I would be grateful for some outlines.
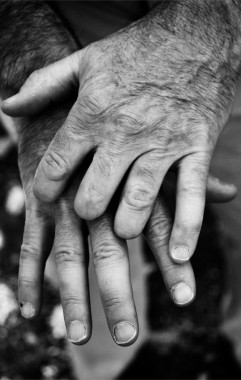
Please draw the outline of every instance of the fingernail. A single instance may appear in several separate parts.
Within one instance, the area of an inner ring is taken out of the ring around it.
[[[21,310],[20,308],[21,312],[21,315],[25,318],[32,318],[35,314],[35,309],[32,304],[33,303],[27,302],[20,304]]]
[[[189,260],[190,256],[190,252],[188,248],[185,246],[180,246],[172,249],[171,254],[174,259],[181,261],[185,261]]]
[[[71,322],[70,323],[68,327],[68,340],[73,343],[79,343],[86,338],[87,334],[87,331],[85,325],[81,322],[76,320]]]
[[[174,286],[171,290],[172,295],[174,300],[176,304],[183,305],[189,302],[193,299],[194,295],[194,294],[191,288],[186,283],[182,282]]]
[[[125,321],[117,323],[114,327],[114,339],[117,344],[121,345],[125,345],[132,341],[135,338],[136,334],[136,330],[133,324],[129,322]]]
[[[7,105],[12,103],[17,99],[18,95],[19,94],[17,94],[13,95],[13,96],[8,98],[3,101],[3,104]]]

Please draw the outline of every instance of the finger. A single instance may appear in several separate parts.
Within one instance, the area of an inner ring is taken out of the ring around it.
[[[66,200],[60,200],[57,205],[56,212],[56,226],[54,248],[61,298],[68,339],[75,344],[85,344],[90,337],[91,333],[91,325],[90,306],[88,280],[88,249],[86,231],[75,213]]]
[[[198,155],[185,157],[181,162],[178,175],[177,187],[176,204],[175,218],[169,245],[171,257],[175,261],[181,263],[190,259],[195,250],[201,227],[204,213],[206,189],[208,170],[208,158],[205,156],[200,154]]]
[[[80,120],[76,118],[76,109],[77,105],[74,105],[64,124],[57,133],[51,143],[40,163],[36,172],[34,186],[34,193],[36,197],[44,202],[52,202],[58,198],[65,188],[70,177],[79,164],[83,161],[87,154],[91,150],[92,146],[90,142],[86,140],[84,136],[81,132],[82,125],[80,125]]]
[[[128,239],[135,238],[141,234],[150,215],[156,198],[160,189],[164,177],[167,171],[169,166],[168,162],[163,159],[162,161],[156,157],[152,154],[146,154],[137,159],[131,170],[124,188],[122,198],[116,214],[114,228],[117,235],[123,238]]]
[[[40,312],[42,297],[42,287],[45,264],[48,256],[50,253],[53,242],[53,237],[51,233],[50,222],[41,212],[35,209],[30,209],[26,211],[26,218],[23,241],[21,249],[20,257],[18,295],[21,313],[24,318],[35,318]]]
[[[215,202],[217,203],[228,202],[235,198],[237,194],[237,188],[234,184],[228,183],[225,182],[211,175],[209,175],[207,185],[207,189],[206,194],[207,198],[207,202]]]
[[[117,154],[113,154],[113,152],[105,151],[99,149],[94,156],[93,160],[82,181],[75,200],[75,210],[79,216],[86,220],[92,220],[97,218],[104,213],[114,193],[134,158],[133,154],[127,154],[123,155]]]
[[[111,335],[117,344],[123,346],[127,346],[131,344],[136,340],[138,333],[138,324],[131,285],[128,255],[126,242],[120,239],[114,234],[112,226],[113,221],[105,215],[94,221],[88,222],[92,249],[93,260],[99,285],[102,301]]]
[[[33,72],[21,88],[19,93],[10,98],[6,99],[2,104],[2,108],[3,112],[11,116],[17,116],[32,115],[41,111],[45,108],[63,97],[66,97],[78,84],[79,79],[78,77],[81,67],[82,58],[84,53],[83,50],[75,53],[61,60],[39,70]]]
[[[171,233],[172,221],[167,204],[163,196],[159,195],[155,203],[152,213],[144,231],[144,235],[151,249],[154,254],[163,276],[164,281],[172,299],[177,305],[182,306],[188,305],[194,299],[196,290],[195,285],[195,280],[190,262],[187,262],[182,265],[177,264],[170,259],[169,252],[169,241]]]
[[[219,203],[228,202],[232,200],[236,197],[237,193],[237,187],[233,184],[224,181],[210,174],[209,173],[207,184],[206,194],[206,198],[207,202],[214,202]],[[163,184],[167,192],[171,194],[171,195],[175,195],[176,191],[176,177],[174,173],[168,172],[167,176],[166,176]]]

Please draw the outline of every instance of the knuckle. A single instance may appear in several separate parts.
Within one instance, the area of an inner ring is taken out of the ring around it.
[[[123,304],[124,305],[126,301],[127,300],[122,297],[118,295],[110,295],[103,297],[102,303],[103,301],[103,307],[106,309],[119,308],[123,308]]]
[[[155,210],[152,214],[145,228],[145,234],[153,247],[157,249],[167,246],[168,243],[170,238],[172,226],[173,222],[171,216],[163,210],[158,209],[160,210]]]
[[[146,233],[148,238],[151,242],[151,245],[156,248],[154,249],[159,249],[167,246],[170,236],[170,227],[167,228],[163,230],[159,224],[157,227],[154,225],[150,225],[152,226],[149,226],[147,231]]]
[[[144,128],[144,123],[135,115],[127,109],[126,108],[122,108],[119,106],[120,107],[115,110],[115,116],[113,122],[114,122],[116,126],[122,130],[126,130],[126,126],[128,125],[129,127],[127,132],[129,138],[140,135],[143,132]]]
[[[101,103],[101,96],[98,96],[97,90],[94,86],[93,91],[88,85],[88,91],[82,90],[81,95],[82,93],[81,99],[78,100],[78,105],[73,106],[72,111],[69,115],[67,121],[69,131],[71,131],[73,136],[77,136],[77,138],[80,134],[83,139],[83,134],[87,136],[95,141],[95,137],[91,131],[94,128],[98,128],[97,125],[103,124],[103,119],[105,119],[102,114],[105,108]],[[91,94],[90,96],[90,92],[92,92],[96,95]]]
[[[144,210],[148,208],[152,207],[156,197],[155,196],[151,190],[147,188],[136,187],[132,187],[126,191],[124,198],[124,201],[131,210],[136,211],[134,210],[140,211]]]
[[[51,151],[46,154],[43,164],[43,168],[46,175],[48,179],[53,180],[61,180],[65,179],[68,175],[70,171],[69,165],[67,161],[63,156],[56,152]]]
[[[65,264],[70,263],[70,264],[74,263],[83,264],[83,266],[86,262],[86,254],[82,252],[80,248],[78,247],[71,247],[66,245],[63,245],[59,246],[55,246],[55,258],[57,265],[60,264]]]
[[[68,116],[67,122],[68,130],[68,135],[70,139],[72,138],[73,140],[79,137],[81,132],[83,132],[83,125],[85,124],[86,120],[82,118],[82,114],[76,109],[74,109]]]
[[[163,213],[157,213],[153,215],[152,215],[147,225],[149,230],[154,234],[162,235],[164,231],[164,233],[169,233],[171,229],[172,223],[170,216]]]
[[[32,244],[29,244],[23,243],[21,247],[20,259],[22,263],[23,262],[34,260],[38,260],[40,259],[40,255],[39,248],[36,246]]]
[[[86,115],[94,119],[98,119],[101,118],[101,114],[104,110],[104,107],[102,103],[103,101],[103,99],[101,99],[101,94],[97,93],[99,92],[97,88],[94,87],[94,91],[95,90],[93,93],[88,93],[81,101],[81,106],[85,109]]]
[[[82,298],[78,296],[73,295],[75,294],[64,293],[62,296],[62,300],[61,300],[63,308],[65,309],[70,308],[72,311],[72,309],[74,305],[79,307],[83,307],[86,303],[86,301]]]
[[[183,198],[188,199],[193,197],[194,195],[195,197],[197,196],[201,198],[204,198],[205,196],[205,192],[202,186],[200,186],[200,183],[194,183],[190,184],[182,185],[179,190],[182,195]]]
[[[36,278],[29,278],[25,276],[22,276],[20,272],[19,276],[18,285],[19,289],[34,288],[38,287],[39,283],[38,279]]]
[[[124,253],[113,244],[104,242],[100,244],[96,247],[93,250],[92,257],[93,255],[93,262],[95,266],[99,266],[112,267],[117,262],[123,259],[124,255]]]

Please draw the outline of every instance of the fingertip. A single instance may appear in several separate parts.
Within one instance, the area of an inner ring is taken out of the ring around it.
[[[20,302],[19,304],[21,315],[24,319],[34,319],[38,316],[39,312],[36,307],[36,305],[34,306],[32,302],[26,301],[24,302]]]
[[[85,220],[90,221],[97,219],[99,217],[105,212],[106,208],[104,202],[97,200],[96,201],[92,199],[88,196],[82,196],[82,193],[81,195],[77,195],[74,202],[74,207],[75,211],[79,217]]]
[[[6,106],[11,106],[15,103],[19,96],[18,92],[17,94],[14,95],[4,100],[2,104]]]
[[[30,319],[28,320],[36,319],[39,315],[41,310],[42,296],[42,291],[41,287],[37,286],[36,288],[36,284],[29,282],[27,287],[27,282],[25,281],[21,281],[20,279],[18,287],[18,300],[19,308],[21,315],[24,319]]]
[[[232,192],[236,194],[237,194],[238,190],[237,186],[234,184],[229,184],[230,189],[230,191],[232,187]]]
[[[224,191],[227,197],[229,197],[230,200],[234,199],[237,195],[238,191],[238,187],[237,189],[236,185],[232,184],[225,184],[224,187]]]
[[[182,306],[180,307],[187,306],[191,303],[192,303],[195,298],[195,293],[191,286],[184,282],[181,282],[172,287],[171,292],[172,297],[174,302],[177,306]]]
[[[207,192],[206,190],[207,196],[207,201],[212,202],[228,202],[232,200],[237,196],[238,190],[236,186],[234,184],[225,182],[217,178],[210,175],[208,179],[207,188]]]
[[[133,239],[137,237],[141,234],[142,231],[137,230],[131,226],[118,220],[115,220],[114,225],[114,230],[117,236],[122,239],[129,240]]]
[[[144,212],[132,212],[121,203],[116,213],[114,224],[114,230],[118,237],[123,239],[128,240],[136,238],[141,235],[144,229],[149,216],[149,210],[145,210]]]
[[[15,112],[16,102],[18,98],[18,94],[15,95],[4,100],[3,101],[1,105],[1,108],[4,113],[10,116],[15,116]]]

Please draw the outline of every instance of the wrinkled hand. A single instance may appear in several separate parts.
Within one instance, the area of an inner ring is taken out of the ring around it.
[[[46,260],[53,246],[53,249],[57,267],[61,298],[68,337],[72,343],[83,344],[88,340],[91,334],[91,318],[88,279],[88,264],[89,256],[87,239],[89,230],[93,261],[97,276],[104,309],[111,334],[116,343],[126,346],[133,343],[138,336],[138,322],[133,297],[129,269],[128,251],[126,241],[117,237],[113,230],[113,204],[109,206],[107,211],[98,219],[88,222],[88,227],[76,214],[73,207],[73,202],[80,176],[73,180],[58,201],[47,205],[38,200],[33,193],[33,180],[38,161],[43,153],[44,146],[48,147],[47,138],[49,130],[45,131],[45,136],[40,138],[30,133],[26,134],[25,138],[20,140],[19,163],[22,180],[26,196],[26,219],[24,235],[20,258],[19,281],[19,301],[22,315],[27,318],[34,318],[39,314],[41,305],[41,296],[43,275]],[[195,283],[190,263],[180,266],[172,262],[168,254],[168,244],[171,222],[171,216],[164,199],[164,196],[160,194],[145,232],[145,236],[155,255],[162,271],[164,280],[172,298],[178,304],[183,305],[190,302],[193,298],[195,293]],[[224,185],[211,179],[210,186],[210,195],[216,199],[228,200],[234,196],[235,189],[231,186]],[[36,126],[33,122],[30,127],[36,131]],[[41,120],[37,122],[41,126],[45,123]],[[58,122],[54,117],[52,124]],[[86,168],[82,167],[83,173]]]
[[[85,222],[78,217],[73,208],[73,203],[78,184],[86,169],[82,164],[79,176],[72,180],[59,200],[47,205],[38,200],[33,193],[34,174],[38,163],[67,113],[58,110],[29,121],[22,119],[17,120],[19,136],[19,164],[21,176],[26,196],[26,219],[24,235],[20,258],[19,281],[19,301],[22,315],[27,318],[34,318],[40,313],[42,285],[45,263],[50,252],[53,247],[57,267],[61,298],[68,337],[72,343],[83,344],[88,340],[91,334],[91,317],[89,297],[88,274],[88,263],[89,257],[87,237],[89,232],[93,260],[108,324],[113,339],[120,345],[128,345],[134,342],[138,334],[138,322],[133,297],[130,278],[127,244],[123,239],[117,237],[113,230],[113,221],[115,206],[112,202],[105,214],[93,221],[88,222],[88,229]],[[190,262],[181,266],[172,262],[168,254],[168,245],[172,223],[171,213],[163,192],[158,196],[150,219],[145,230],[145,236],[156,257],[169,293],[174,302],[179,305],[185,305],[193,299],[195,294],[195,284]],[[213,201],[229,201],[235,196],[236,190],[234,186],[221,183],[210,176],[208,187],[208,200]],[[168,181],[166,188],[169,193],[175,193],[175,183]]]
[[[206,186],[209,164],[216,141],[227,119],[232,102],[239,65],[237,35],[232,36],[225,17],[221,16],[215,1],[210,6],[206,1],[196,4],[195,18],[192,14],[192,8],[185,6],[191,1],[177,2],[174,8],[172,4],[158,7],[147,16],[128,27],[52,65],[34,73],[25,84],[17,96],[5,103],[3,110],[12,115],[35,113],[65,95],[75,86],[79,86],[78,97],[63,126],[57,133],[40,163],[35,177],[34,194],[43,201],[52,202],[62,193],[72,173],[91,150],[95,152],[93,159],[81,183],[75,199],[75,210],[80,217],[87,220],[94,220],[103,214],[124,176],[128,174],[115,218],[114,229],[119,237],[127,239],[138,236],[143,230],[150,216],[164,178],[170,167],[177,167],[177,191],[175,217],[169,244],[169,251],[174,261],[181,262],[188,260],[195,250],[204,212]],[[233,43],[229,43],[231,35]]]

